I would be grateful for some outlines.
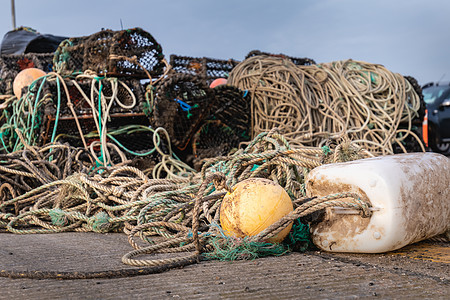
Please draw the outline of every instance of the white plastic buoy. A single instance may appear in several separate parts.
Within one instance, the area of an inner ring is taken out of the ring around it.
[[[373,213],[371,217],[363,218],[357,210],[341,208],[327,208],[324,219],[318,223],[311,225],[311,233],[314,244],[324,251],[366,253],[380,253],[395,250],[407,245],[444,233],[450,229],[450,159],[443,155],[434,153],[410,153],[365,159],[343,163],[323,165],[312,170],[306,178],[306,188],[308,196],[326,196],[332,194],[346,192],[356,192],[364,199],[370,201]]]

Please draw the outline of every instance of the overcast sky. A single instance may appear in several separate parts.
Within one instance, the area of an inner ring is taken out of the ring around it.
[[[450,0],[442,0],[255,0],[114,0],[15,0],[16,12],[16,25],[31,27],[42,33],[73,37],[90,35],[104,28],[116,30],[139,27],[149,32],[162,45],[165,56],[169,59],[170,54],[188,56],[243,60],[248,52],[255,49],[273,53],[283,53],[291,56],[312,58],[318,63],[349,59],[381,64],[394,72],[415,77],[421,84],[441,79],[450,82]],[[0,37],[12,29],[11,0],[0,0]]]

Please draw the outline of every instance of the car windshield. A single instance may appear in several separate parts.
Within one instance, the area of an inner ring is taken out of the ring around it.
[[[423,89],[422,93],[423,93],[425,103],[428,104],[432,104],[447,91],[450,89],[450,87],[446,86],[433,86]]]

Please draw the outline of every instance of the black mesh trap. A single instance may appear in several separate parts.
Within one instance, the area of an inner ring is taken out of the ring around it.
[[[76,80],[64,79],[76,117],[70,109],[68,103],[64,89],[60,85],[60,111],[57,115],[58,100],[57,81],[48,82],[45,88],[46,92],[52,95],[52,100],[45,103],[40,136],[40,144],[45,144],[54,140],[77,147],[84,147],[81,136],[82,134],[88,146],[99,139],[98,125],[98,115],[93,115],[93,110],[98,112],[99,99],[101,104],[101,114],[104,119],[105,107],[110,106],[107,124],[106,122],[108,136],[107,141],[116,145],[131,158],[148,152],[154,148],[152,139],[153,133],[145,128],[150,126],[150,121],[143,111],[144,92],[139,80],[130,78],[121,80],[113,79],[117,84],[117,90],[114,91],[112,82],[108,80],[97,81],[89,80]],[[102,93],[100,100],[98,97],[100,88]],[[93,106],[88,102],[87,97],[92,101]]]
[[[81,73],[84,71],[83,67],[85,47],[85,43],[88,37],[74,37],[65,40],[61,42],[59,46],[55,52],[53,58],[53,62],[56,71],[60,72],[61,74],[70,75],[73,73]]]
[[[419,114],[418,118],[414,118],[412,122],[416,121],[420,122],[417,124],[421,125],[425,114],[426,105],[424,99],[422,88],[418,82],[414,77],[410,76],[404,76],[404,77],[411,85],[416,93],[419,97],[420,101],[420,109],[418,110],[418,114]]]
[[[109,112],[113,114],[116,113],[131,113],[142,112],[143,108],[144,94],[143,88],[139,80],[129,78],[127,79],[111,79],[115,82],[108,80],[94,81],[90,79],[76,79],[78,80],[65,79],[64,82],[70,95],[70,101],[73,105],[74,110],[76,114],[81,116],[86,115],[92,115],[93,107],[97,112],[99,108],[99,100],[102,107],[110,106]],[[46,93],[51,94],[53,101],[53,105],[47,108],[47,114],[55,115],[57,110],[58,92],[57,81],[52,81],[47,83],[46,89]],[[69,108],[65,90],[60,83],[60,114],[63,116],[74,116]],[[101,97],[99,98],[99,91],[101,91]],[[113,88],[116,84],[117,90]]]
[[[107,142],[116,145],[129,159],[139,163],[134,165],[142,170],[153,167],[160,159],[159,152],[154,151],[153,136],[153,132],[141,128],[149,126],[149,119],[142,113],[129,114],[121,113],[111,114],[108,124],[108,131]],[[42,135],[42,144],[50,142],[56,124],[57,126],[54,136],[56,141],[63,143],[67,143],[75,147],[84,147],[78,128],[73,117],[60,117],[57,122],[53,116],[50,116],[45,119]],[[96,127],[92,116],[85,115],[77,118],[79,123],[88,147],[90,147],[92,143],[100,141]],[[119,155],[113,151],[111,155],[113,163],[118,163],[121,161]],[[92,148],[99,157],[101,153],[100,146],[97,146]],[[130,125],[142,125],[133,129],[126,128]]]
[[[224,123],[218,120],[209,120],[204,122],[195,134],[192,140],[192,146],[194,158],[194,166],[198,171],[201,167],[202,159],[216,157],[229,154],[232,149],[239,146],[240,139],[230,127]]]
[[[232,71],[231,70],[240,62],[232,59],[226,60],[215,59],[203,57],[197,58],[184,56],[170,55],[170,64],[172,68],[175,72],[180,73],[202,76],[207,79],[208,82],[214,79],[219,78],[228,78],[228,74]]]
[[[47,72],[53,71],[53,53],[37,54],[39,53],[28,53],[30,54],[16,55],[0,55],[0,95],[13,95],[13,83],[15,78],[19,72],[25,69],[30,68],[37,68]]]
[[[250,139],[251,132],[250,131],[250,101],[246,97],[247,93],[235,87],[226,85],[221,85],[214,88],[215,96],[215,100],[208,120],[218,120],[232,129],[234,133],[238,136],[241,141],[246,141]]]
[[[165,128],[169,135],[174,146],[181,150],[186,149],[193,135],[205,118],[209,115],[211,106],[214,104],[214,97],[213,90],[208,87],[204,79],[190,74],[176,73],[169,76],[158,84],[153,118],[155,126]]]
[[[283,54],[274,54],[266,52],[262,52],[258,50],[254,50],[250,52],[249,52],[245,58],[246,59],[255,56],[263,55],[267,56],[278,57],[288,59],[292,61],[295,65],[313,65],[317,63],[312,59],[308,58],[301,58],[293,57]]]
[[[164,57],[161,45],[154,39],[152,35],[140,28],[131,29],[118,31],[104,30],[89,36],[77,38],[72,38],[62,42],[60,46],[55,53],[54,63],[58,65],[59,70],[65,74],[74,72],[90,70],[95,72],[99,75],[106,75],[114,77],[128,76],[139,78],[146,78],[148,77],[143,68],[154,78],[161,76],[165,66],[163,61]]]

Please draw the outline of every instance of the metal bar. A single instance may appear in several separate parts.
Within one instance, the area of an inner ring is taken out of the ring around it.
[[[11,0],[11,7],[12,21],[13,29],[16,29],[16,24],[15,9],[15,0]]]

